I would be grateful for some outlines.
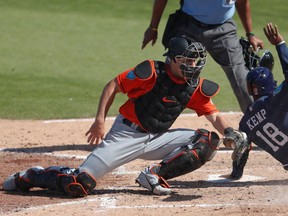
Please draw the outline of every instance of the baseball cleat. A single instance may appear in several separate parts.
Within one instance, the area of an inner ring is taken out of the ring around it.
[[[140,173],[136,180],[136,183],[152,192],[157,195],[170,195],[172,192],[172,190],[168,188],[162,187],[159,183],[159,177],[151,173],[147,167],[145,170]]]
[[[17,191],[15,190],[29,191],[32,187],[31,183],[30,185],[30,181],[28,178],[28,172],[34,172],[38,170],[43,170],[43,167],[37,166],[24,171],[18,172],[11,175],[3,182],[3,190],[6,191]]]
[[[6,191],[15,191],[19,189],[16,184],[16,182],[20,181],[21,178],[25,175],[26,171],[20,171],[22,172],[15,173],[11,175],[4,181],[3,186],[3,190]],[[24,181],[23,179],[22,181]]]

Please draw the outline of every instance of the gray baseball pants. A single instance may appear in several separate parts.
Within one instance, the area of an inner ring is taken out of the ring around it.
[[[118,167],[136,159],[155,160],[162,160],[169,156],[172,151],[184,145],[190,145],[196,130],[184,129],[172,129],[165,133],[161,134],[142,133],[124,124],[122,115],[118,115],[110,130],[103,141],[98,145],[79,168],[80,172],[85,171],[91,174],[97,180],[107,173]]]

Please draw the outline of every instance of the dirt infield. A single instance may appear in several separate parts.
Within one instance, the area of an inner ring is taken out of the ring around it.
[[[149,165],[154,161],[137,160],[119,168],[108,174],[97,182],[97,186],[93,193],[85,198],[71,199],[60,193],[37,188],[29,192],[14,192],[8,193],[0,190],[0,215],[15,216],[25,215],[46,216],[65,215],[78,216],[103,215],[107,216],[114,215],[199,215],[204,216],[219,215],[257,215],[282,215],[288,215],[288,176],[280,164],[267,153],[254,146],[249,158],[243,178],[237,181],[229,180],[228,175],[231,171],[231,152],[221,148],[211,162],[191,173],[168,181],[174,193],[169,196],[156,196],[135,184],[135,179],[143,168]],[[0,179],[1,186],[5,178],[16,171],[24,170],[32,166],[39,165],[45,167],[53,165],[64,165],[72,167],[76,167],[81,164],[85,156],[89,154],[93,147],[86,144],[85,133],[92,123],[92,119],[81,119],[83,120],[55,121],[22,121],[0,120],[1,137],[0,142],[0,156],[1,160]],[[212,129],[209,123],[203,118],[199,118],[193,115],[182,115],[172,127],[184,127]],[[236,128],[242,114],[236,113],[228,113],[227,117]],[[107,131],[111,125],[113,118],[107,120]]]

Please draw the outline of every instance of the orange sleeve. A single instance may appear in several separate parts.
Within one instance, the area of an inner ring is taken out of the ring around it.
[[[144,94],[152,89],[156,81],[156,72],[154,68],[154,64],[153,61],[150,61],[152,69],[152,73],[151,74],[148,78],[142,79],[135,75],[134,71],[135,67],[127,70],[117,76],[117,80],[121,90],[124,94],[128,93],[127,94],[129,98],[136,98]]]
[[[203,94],[202,93],[200,89],[200,85],[199,85],[194,92],[187,105],[187,108],[189,108],[193,110],[197,113],[198,116],[214,114],[213,113],[219,112],[219,111],[212,101],[212,99],[211,98],[206,96]]]

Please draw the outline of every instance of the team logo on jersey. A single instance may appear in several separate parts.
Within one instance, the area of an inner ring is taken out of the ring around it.
[[[136,78],[136,77],[133,70],[131,70],[126,76],[128,79],[133,80]]]

